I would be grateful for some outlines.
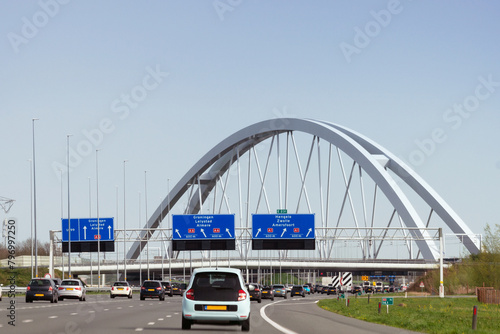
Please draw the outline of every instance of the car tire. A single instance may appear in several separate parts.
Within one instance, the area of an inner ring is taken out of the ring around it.
[[[274,301],[274,297],[270,299],[272,300],[270,301]]]
[[[250,329],[250,318],[248,318],[248,319],[242,322],[242,331],[244,331],[248,332]]]
[[[144,300],[146,299],[142,296],[141,295],[140,300],[144,301],[142,300]]]
[[[285,293],[284,299],[287,299],[287,295]]]
[[[165,299],[164,295],[163,297],[160,297],[159,299],[160,301],[164,301]]]
[[[293,295],[290,295],[291,298],[293,298]]]
[[[261,303],[262,301],[262,299],[258,299],[258,303]]]
[[[58,297],[59,302],[60,301],[63,301],[63,298],[62,297]]]
[[[191,322],[184,317],[184,315],[182,315],[182,330],[190,330],[191,328]]]
[[[127,297],[130,299],[132,299],[133,295],[132,297],[132,293]]]
[[[173,294],[169,294],[169,297],[173,297]]]

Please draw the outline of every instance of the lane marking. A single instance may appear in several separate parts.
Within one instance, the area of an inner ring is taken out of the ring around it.
[[[158,321],[163,321],[165,319],[163,318],[158,318]]]
[[[287,334],[299,334],[295,332],[286,328],[271,320],[265,313],[265,309],[269,306],[274,304],[284,302],[282,301],[278,301],[266,305],[260,309],[260,314],[263,319],[275,328],[281,332]]]
[[[59,317],[57,316],[50,316],[47,318],[51,319],[55,319]]]
[[[148,325],[150,325],[150,326],[155,324],[155,322],[149,322]]]
[[[78,313],[72,313],[69,315],[74,315],[72,316],[77,315],[78,315]]]
[[[29,323],[33,322],[33,319],[27,319],[22,321],[24,323]]]
[[[135,330],[136,332],[143,331],[143,328],[136,328]]]

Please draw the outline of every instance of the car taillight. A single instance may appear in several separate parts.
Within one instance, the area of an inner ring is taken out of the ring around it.
[[[246,299],[247,297],[247,295],[245,291],[241,290],[239,290],[238,302],[239,301],[241,301]]]
[[[54,289],[50,286],[48,290],[51,291]]]
[[[129,289],[128,287],[125,288],[127,292]]]
[[[28,285],[27,290],[28,291],[30,291],[30,287]]]
[[[80,291],[81,289],[81,287],[77,287],[74,289]]]
[[[114,291],[115,287],[114,286],[110,289],[113,291]]]
[[[64,288],[60,287],[59,286],[58,290],[64,290]]]
[[[162,288],[161,287],[157,287],[156,290],[162,290]]]
[[[255,288],[254,291],[258,292],[261,291],[257,288]]]
[[[185,294],[187,299],[194,300],[194,291],[193,289],[189,289]]]
[[[142,285],[141,290],[145,290],[145,287],[143,286]]]

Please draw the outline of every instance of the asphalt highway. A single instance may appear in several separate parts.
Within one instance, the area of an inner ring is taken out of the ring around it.
[[[11,311],[8,309],[11,300],[5,296],[0,304],[0,333],[59,334],[94,334],[99,333],[112,334],[135,333],[143,332],[150,333],[162,333],[167,331],[171,333],[229,333],[242,332],[239,326],[221,326],[193,325],[190,331],[181,331],[181,296],[167,297],[164,302],[152,299],[141,301],[135,293],[133,299],[121,298],[110,299],[108,295],[87,295],[87,301],[67,300],[52,304],[46,301],[36,301],[26,304],[23,297],[15,297],[15,326],[9,325]],[[380,333],[410,333],[410,332],[385,326],[373,324],[337,315],[317,307],[317,301],[324,298],[333,298],[332,296],[320,295],[307,295],[306,298],[296,297],[286,299],[276,297],[274,302],[270,300],[263,300],[260,304],[252,300],[250,333],[288,334],[301,333],[342,333],[357,334]]]

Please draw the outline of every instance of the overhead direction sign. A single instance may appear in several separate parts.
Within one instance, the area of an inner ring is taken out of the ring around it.
[[[252,233],[253,239],[314,239],[315,237],[314,220],[315,214],[252,214]]]
[[[71,225],[71,241],[99,241],[97,240],[106,241],[110,241],[114,240],[114,218],[99,218],[99,230],[98,225],[97,218],[70,218],[70,224],[68,223],[68,219],[62,219],[62,242],[69,242],[69,225]]]
[[[173,240],[222,239],[235,239],[235,214],[215,214],[213,215],[173,215]]]

